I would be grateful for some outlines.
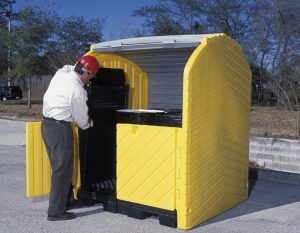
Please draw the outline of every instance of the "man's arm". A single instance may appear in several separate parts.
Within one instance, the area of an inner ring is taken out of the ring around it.
[[[74,121],[80,129],[87,129],[93,126],[91,125],[93,124],[88,115],[88,107],[86,103],[87,99],[88,98],[84,95],[82,95],[74,94],[70,104],[72,116]]]

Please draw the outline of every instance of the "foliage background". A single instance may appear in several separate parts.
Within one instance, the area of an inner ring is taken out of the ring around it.
[[[153,4],[144,6],[132,12],[132,17],[141,17],[144,23],[142,28],[134,28],[126,32],[126,37],[180,34],[202,34],[223,32],[232,37],[240,43],[248,60],[252,67],[254,84],[258,85],[258,89],[262,89],[262,84],[271,80],[279,83],[283,80],[294,80],[299,78],[300,44],[300,0],[214,0],[210,1],[200,0],[153,0]],[[49,5],[47,9],[41,9],[36,6],[28,6],[16,12],[11,12],[11,8],[16,0],[0,0],[0,34],[2,39],[0,43],[0,76],[5,79],[7,75],[7,54],[10,45],[12,59],[11,70],[11,77],[22,77],[39,74],[50,74],[65,63],[73,63],[88,50],[90,45],[102,41],[103,37],[102,31],[105,26],[105,19],[94,19],[87,21],[81,16],[74,15],[68,18],[63,18],[57,15],[56,5]],[[7,28],[7,12],[10,12],[11,26],[11,33],[9,34]]]

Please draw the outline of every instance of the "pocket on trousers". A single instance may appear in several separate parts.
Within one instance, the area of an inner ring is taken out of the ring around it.
[[[42,136],[46,144],[47,143],[49,145],[54,146],[64,138],[66,133],[66,127],[61,124],[54,122],[43,122],[42,125]]]

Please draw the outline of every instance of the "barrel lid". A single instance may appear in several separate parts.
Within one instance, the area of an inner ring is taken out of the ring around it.
[[[162,110],[145,109],[144,109],[120,109],[122,110],[117,110],[117,112],[132,113],[164,113],[164,111]]]

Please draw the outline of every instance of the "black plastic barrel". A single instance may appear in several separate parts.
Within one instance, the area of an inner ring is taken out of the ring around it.
[[[166,109],[166,110],[157,109],[157,110],[152,109],[146,110],[148,109],[120,109],[122,110],[117,110],[116,119],[117,122],[120,123],[136,124],[145,125],[168,126],[171,127],[181,127],[182,123],[182,114],[181,110],[170,110]]]

